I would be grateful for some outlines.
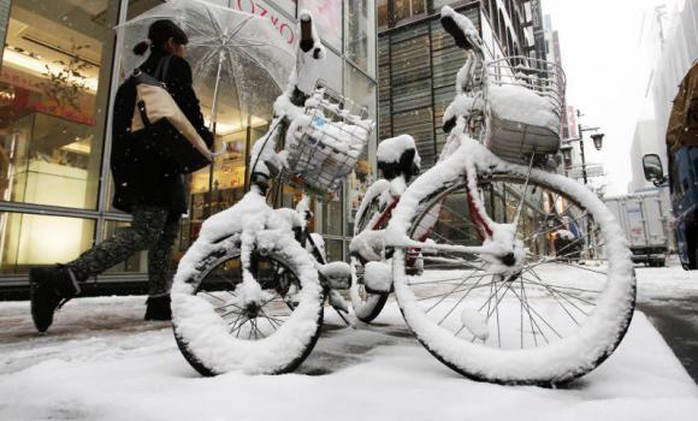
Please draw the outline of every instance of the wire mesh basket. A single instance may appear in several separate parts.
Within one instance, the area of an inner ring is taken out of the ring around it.
[[[527,163],[532,153],[539,156],[557,153],[560,146],[560,130],[564,109],[565,75],[561,68],[554,63],[522,56],[515,56],[487,62],[485,69],[487,113],[488,119],[488,134],[484,144],[501,158],[512,162]]]
[[[365,107],[360,109],[352,102],[326,88],[320,88],[306,104],[304,117],[299,124],[291,126],[286,146],[287,156],[286,181],[295,187],[302,188],[311,193],[321,195],[338,190],[346,176],[353,170],[363,150],[374,127],[374,122],[367,118],[367,111]]]

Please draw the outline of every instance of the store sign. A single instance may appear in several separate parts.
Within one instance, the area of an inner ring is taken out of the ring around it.
[[[289,44],[294,44],[296,37],[295,28],[295,24],[287,19],[272,7],[261,0],[234,0],[232,7],[233,9],[245,12],[259,16],[269,18],[270,24],[274,26],[281,37]]]

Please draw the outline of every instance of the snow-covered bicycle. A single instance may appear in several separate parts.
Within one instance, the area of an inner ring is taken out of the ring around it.
[[[318,67],[324,54],[309,13],[305,12],[299,17],[301,38],[296,65],[299,69],[292,75],[288,90],[277,98],[270,130],[256,142],[251,154],[251,189],[237,204],[209,218],[203,223],[199,236],[180,261],[171,292],[174,334],[179,348],[189,363],[202,375],[214,375],[234,370],[256,373],[276,374],[292,371],[308,356],[317,341],[322,323],[325,299],[342,315],[349,308],[336,289],[350,287],[350,266],[343,262],[327,263],[319,236],[310,233],[306,224],[309,214],[307,196],[300,200],[295,209],[281,208],[281,186],[288,183],[315,195],[336,190],[354,167],[374,126],[374,122],[350,105],[350,101],[322,86],[315,88]]]
[[[291,90],[278,98],[270,132],[253,150],[251,191],[235,206],[207,219],[200,235],[180,262],[172,290],[173,323],[178,345],[189,362],[202,374],[209,375],[235,370],[257,373],[279,373],[293,370],[311,351],[319,335],[325,297],[352,277],[352,301],[357,318],[367,321],[378,315],[392,289],[408,326],[434,356],[451,368],[471,378],[499,383],[557,385],[590,372],[613,352],[627,330],[635,303],[635,277],[623,234],[599,199],[579,183],[542,169],[559,147],[560,94],[556,67],[527,58],[509,58],[485,64],[478,35],[467,19],[446,6],[442,11],[442,25],[469,54],[457,78],[458,94],[444,116],[448,138],[437,164],[406,186],[419,164],[414,142],[408,135],[382,141],[378,153],[383,171],[390,179],[372,185],[358,213],[356,234],[351,244],[353,264],[325,263],[305,225],[305,201],[296,209],[272,209],[263,195],[283,180],[318,193],[336,188],[358,157],[373,124],[348,109],[343,101],[321,89],[301,104]],[[556,249],[553,234],[561,230],[576,232],[574,259],[561,246]],[[298,60],[317,58],[313,48]]]
[[[523,57],[510,57],[485,63],[479,35],[468,19],[444,6],[441,18],[442,26],[469,55],[457,78],[458,93],[444,114],[444,129],[449,135],[437,164],[406,187],[420,162],[412,138],[403,135],[380,143],[377,157],[386,177],[370,187],[357,213],[355,236],[350,246],[354,273],[351,295],[355,315],[367,323],[378,315],[392,289],[407,324],[427,350],[449,367],[468,377],[497,383],[554,385],[569,381],[594,369],[614,351],[628,328],[635,305],[635,274],[623,233],[601,201],[590,190],[575,181],[545,170],[559,147],[559,131],[564,74],[553,64]],[[567,242],[554,241],[560,232],[570,233]]]

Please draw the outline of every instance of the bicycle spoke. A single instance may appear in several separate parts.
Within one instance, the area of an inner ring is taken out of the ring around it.
[[[423,259],[426,263],[427,261],[432,262],[444,263],[444,264],[464,266],[472,268],[478,268],[478,266],[474,265],[471,260],[467,260],[462,258],[437,257],[426,254],[423,254]]]
[[[474,286],[456,290],[454,290],[442,293],[439,293],[428,296],[417,298],[417,301],[423,301],[441,297],[453,295],[458,293],[481,288],[485,288],[489,286],[492,282],[489,283],[476,285]]]
[[[277,318],[266,316],[264,318],[273,329],[276,330],[280,327],[282,326],[282,320]]]
[[[507,289],[511,291],[514,296],[522,303],[526,306],[528,310],[532,312],[536,316],[553,332],[560,338],[563,336],[547,321],[547,319],[542,316],[532,307],[527,303],[529,302],[524,302],[522,298],[518,296],[514,290],[509,287]],[[542,329],[541,331],[539,327],[539,330],[542,334]]]
[[[555,285],[550,284],[545,282],[533,271],[529,271],[533,276],[537,278],[539,282],[533,281],[535,280],[526,279],[526,282],[542,287],[552,293],[556,293],[562,297],[570,297],[575,299],[585,304],[592,306],[595,304],[583,298],[563,290],[567,290],[576,291],[578,292],[595,294],[597,295],[601,293],[601,291],[595,290],[591,290],[574,287],[570,287]]]
[[[530,311],[526,311],[529,317],[529,323],[531,327],[531,331],[533,335],[534,345],[538,347],[538,343],[536,333],[534,326],[534,322],[533,317]],[[523,278],[521,278],[521,287],[522,295],[527,302],[528,300],[525,287],[524,288]],[[523,333],[523,323],[521,328]],[[523,339],[522,342],[522,346],[521,346],[523,349]]]
[[[538,262],[532,263],[526,266],[529,268],[535,268],[542,265],[547,264],[554,263],[559,265],[571,267],[598,274],[605,276],[609,273],[600,270],[596,270],[586,266],[579,264],[574,264],[563,259],[553,258],[548,259],[544,259]]]
[[[441,278],[432,280],[415,282],[415,281],[410,282],[408,279],[408,285],[413,286],[418,286],[434,284],[452,284],[457,281],[459,285],[463,280],[463,276],[454,278],[449,277],[447,278]],[[494,275],[494,273],[486,272],[480,272],[480,276]],[[474,273],[478,273],[476,270]]]
[[[461,283],[455,286],[452,291],[456,289],[464,284],[475,275],[471,273],[471,275],[462,280]],[[428,313],[445,299],[445,297],[441,299],[426,311]],[[473,287],[477,285],[477,283],[473,286]],[[478,282],[479,284],[479,279]],[[467,292],[466,295],[468,294]]]

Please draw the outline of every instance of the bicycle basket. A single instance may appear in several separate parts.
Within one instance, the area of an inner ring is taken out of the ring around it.
[[[300,123],[291,126],[286,145],[288,167],[286,180],[295,187],[303,187],[309,192],[319,195],[338,190],[344,179],[353,169],[374,127],[374,122],[366,118],[367,112],[365,108],[355,114],[356,107],[352,102],[332,92],[326,88],[318,89],[312,99],[306,103],[304,118]]]
[[[560,147],[560,132],[565,84],[565,77],[561,68],[554,63],[525,57],[507,57],[487,63],[485,70],[485,86],[486,112],[488,128],[484,144],[500,158],[517,163],[528,163],[532,153],[542,156],[557,153]]]

